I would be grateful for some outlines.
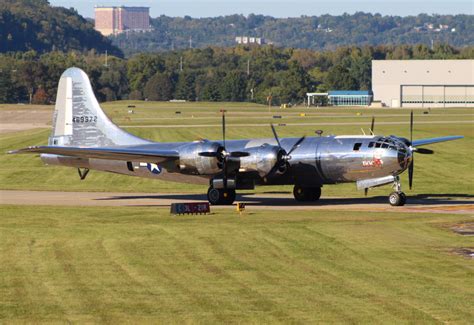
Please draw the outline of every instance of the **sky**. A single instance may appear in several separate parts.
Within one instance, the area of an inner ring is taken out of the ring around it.
[[[324,14],[340,15],[346,12],[350,14],[359,11],[401,16],[416,15],[420,13],[437,14],[474,14],[474,0],[455,0],[451,1],[429,0],[400,0],[396,1],[390,0],[329,0],[246,0],[163,0],[49,0],[53,6],[74,7],[80,14],[86,17],[94,17],[94,5],[115,6],[121,5],[130,6],[145,6],[150,7],[150,17],[156,17],[162,15],[177,17],[182,17],[186,15],[193,17],[211,17],[235,14],[242,14],[247,15],[251,13],[267,15],[277,17],[298,17],[302,15],[317,16]]]

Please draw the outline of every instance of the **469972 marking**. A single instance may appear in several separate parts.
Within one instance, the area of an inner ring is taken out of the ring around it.
[[[72,120],[73,123],[93,123],[97,122],[97,116],[74,116]]]

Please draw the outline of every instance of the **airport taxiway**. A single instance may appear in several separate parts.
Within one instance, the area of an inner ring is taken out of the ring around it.
[[[292,211],[297,210],[343,210],[377,212],[412,212],[461,214],[474,215],[474,197],[466,195],[420,195],[409,198],[408,204],[403,207],[392,207],[388,205],[386,197],[348,198],[323,197],[316,203],[300,203],[295,201],[290,193],[245,193],[237,196],[236,202],[242,202],[246,204],[248,210],[256,210],[263,209]],[[176,193],[130,193],[108,192],[68,192],[0,190],[0,204],[25,205],[70,206],[79,206],[146,207],[144,206],[167,208],[173,203],[180,202],[207,202],[206,196],[202,194]],[[235,208],[227,206],[216,206],[215,208]]]

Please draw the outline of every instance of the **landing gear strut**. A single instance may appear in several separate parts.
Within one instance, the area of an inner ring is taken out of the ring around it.
[[[319,200],[319,199],[321,195],[321,187],[304,187],[297,185],[295,185],[293,191],[294,197],[296,201],[304,202],[315,201]]]
[[[389,204],[393,206],[401,206],[405,205],[407,198],[404,192],[401,191],[401,186],[399,178],[399,176],[397,176],[394,182],[393,186],[395,190],[395,192],[393,192],[389,195],[388,200],[389,198]]]
[[[207,197],[210,204],[215,205],[231,205],[235,201],[236,193],[235,189],[217,189],[213,187],[208,188]]]

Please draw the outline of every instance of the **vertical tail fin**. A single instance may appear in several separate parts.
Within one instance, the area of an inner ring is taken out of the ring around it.
[[[94,94],[88,77],[85,72],[78,68],[69,68],[62,75],[59,82],[57,97],[53,119],[53,129],[51,137],[49,139],[49,145],[56,146],[93,147],[105,147],[121,145],[137,145],[150,143],[149,141],[142,139],[130,134],[116,126],[105,114],[101,108]]]

